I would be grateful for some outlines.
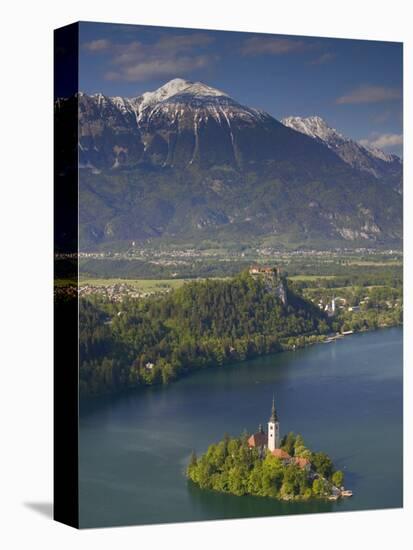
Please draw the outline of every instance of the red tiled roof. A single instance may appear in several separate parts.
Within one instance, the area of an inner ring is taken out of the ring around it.
[[[310,462],[308,459],[300,457],[294,457],[294,463],[298,465],[300,468],[304,468],[311,463]]]
[[[281,459],[290,459],[291,457],[287,452],[282,449],[278,448],[276,449],[274,449],[271,454],[275,457]]]
[[[267,435],[263,432],[257,432],[249,437],[248,442],[249,447],[261,447],[267,445]]]
[[[275,268],[268,266],[256,265],[254,265],[250,267],[250,271],[254,270],[262,273],[268,273],[272,272]]]

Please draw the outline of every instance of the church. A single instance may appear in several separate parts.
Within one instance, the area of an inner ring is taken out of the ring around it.
[[[264,457],[266,449],[275,457],[279,459],[285,464],[294,463],[302,469],[310,469],[310,462],[307,458],[291,457],[285,450],[280,448],[281,441],[280,436],[280,426],[275,404],[275,400],[273,395],[271,414],[268,423],[268,433],[264,432],[262,424],[259,425],[258,432],[250,436],[248,440],[248,444],[250,448],[257,448]]]
[[[250,436],[248,443],[249,447],[268,448],[271,452],[280,447],[280,433],[279,422],[277,412],[275,406],[275,400],[273,396],[271,414],[270,418],[268,422],[268,435],[264,432],[262,424],[259,425],[258,432]]]

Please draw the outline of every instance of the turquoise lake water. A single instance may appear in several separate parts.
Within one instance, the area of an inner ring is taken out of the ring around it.
[[[80,523],[82,527],[94,527],[278,515],[402,507],[402,328],[392,328],[345,337],[335,343],[318,345],[294,352],[287,352],[234,365],[200,371],[167,387],[155,387],[114,398],[107,398],[83,409],[80,418],[79,462],[80,506]],[[257,497],[239,497],[201,490],[186,480],[184,471],[192,449],[199,454],[226,432],[236,436],[243,431],[254,432],[260,422],[266,425],[274,392],[282,434],[292,430],[301,433],[310,449],[327,451],[337,467],[345,471],[345,485],[354,492],[354,497],[336,502],[312,501],[303,503],[283,502]]]

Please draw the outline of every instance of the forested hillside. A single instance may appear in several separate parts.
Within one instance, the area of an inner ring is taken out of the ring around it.
[[[94,395],[114,392],[143,385],[169,382],[178,376],[200,368],[216,365],[222,365],[302,345],[310,339],[315,340],[330,329],[326,318],[320,310],[287,288],[287,304],[283,305],[274,291],[260,279],[254,279],[246,272],[234,278],[227,280],[210,280],[188,283],[164,296],[155,296],[140,300],[126,300],[117,304],[100,300],[80,299],[80,390],[83,395]]]

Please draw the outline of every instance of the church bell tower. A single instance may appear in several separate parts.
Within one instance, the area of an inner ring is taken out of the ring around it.
[[[273,397],[271,415],[268,424],[268,448],[271,452],[275,449],[280,447],[280,438],[279,423],[277,413],[275,407],[274,395]]]

